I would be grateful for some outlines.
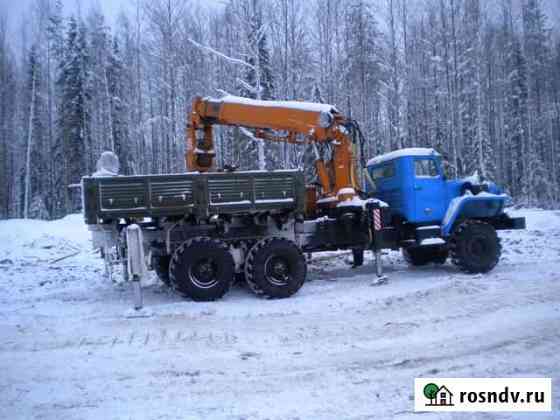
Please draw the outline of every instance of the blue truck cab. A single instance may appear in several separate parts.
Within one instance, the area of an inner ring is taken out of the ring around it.
[[[440,226],[442,236],[447,236],[451,234],[456,223],[464,219],[486,219],[491,220],[501,216],[508,198],[497,185],[489,182],[482,183],[472,178],[448,180],[444,172],[442,156],[432,148],[409,148],[399,150],[375,157],[368,162],[367,169],[371,182],[368,183],[366,191],[377,198],[389,204],[393,215],[402,222],[418,226],[435,225]]]
[[[501,243],[496,231],[502,229],[525,229],[525,218],[510,218],[503,210],[509,197],[495,184],[481,181],[478,176],[461,179],[447,179],[441,154],[432,149],[426,148],[409,148],[395,151],[372,158],[367,165],[367,194],[388,204],[387,211],[390,222],[374,232],[374,249],[390,248],[402,250],[405,260],[414,267],[430,263],[443,264],[448,258],[463,271],[471,273],[484,273],[489,271],[498,263],[501,253]]]

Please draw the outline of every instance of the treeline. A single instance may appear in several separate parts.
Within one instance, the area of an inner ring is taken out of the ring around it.
[[[522,0],[520,6],[509,0],[431,0],[415,3],[403,0],[319,0],[308,2],[296,0],[230,0],[213,8],[181,0],[136,0],[116,19],[112,29],[101,12],[93,8],[82,15],[67,15],[59,0],[36,0],[25,24],[9,36],[6,17],[0,19],[0,217],[57,218],[80,208],[77,185],[82,175],[92,173],[101,150],[114,150],[120,158],[122,174],[184,172],[185,126],[193,95],[220,96],[227,93],[257,98],[317,101],[331,103],[361,123],[368,157],[404,146],[433,146],[446,156],[458,177],[476,172],[505,186],[519,204],[553,207],[560,203],[560,36],[550,28],[540,0]],[[234,164],[243,169],[309,167],[312,159],[306,151],[293,145],[262,144],[241,130],[225,129],[217,131],[217,165]]]

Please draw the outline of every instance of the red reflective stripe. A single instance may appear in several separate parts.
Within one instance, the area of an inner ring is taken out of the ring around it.
[[[379,209],[374,209],[374,229],[377,230],[381,230],[382,227],[381,214]]]

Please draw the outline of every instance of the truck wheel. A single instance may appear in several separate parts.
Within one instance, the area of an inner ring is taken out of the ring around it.
[[[501,255],[501,247],[500,240],[493,226],[484,222],[472,220],[462,223],[457,227],[451,237],[451,254],[452,262],[456,265],[463,271],[470,273],[485,273],[493,269],[498,262]]]
[[[198,237],[186,241],[175,250],[170,262],[169,271],[170,283],[180,294],[195,301],[212,301],[223,297],[232,284],[234,275],[234,261],[227,245],[221,241],[205,237]]]
[[[292,242],[286,239],[273,237],[264,239],[256,243],[249,252],[245,264],[245,277],[249,286],[255,294],[270,298],[286,298],[297,292],[302,286],[305,280],[307,270],[305,258],[300,249]]]
[[[439,246],[441,247],[436,247],[432,258],[432,262],[435,264],[442,265],[446,262],[449,255],[449,251],[447,247]]]
[[[161,256],[153,257],[152,264],[154,270],[158,277],[166,286],[170,286],[169,269],[170,265],[171,257],[166,255],[167,256]]]
[[[421,247],[411,247],[402,249],[402,253],[404,258],[407,263],[413,266],[423,266],[429,263],[444,264],[448,257],[448,251],[446,247],[440,246],[425,246]]]
[[[364,249],[352,249],[353,258],[353,262],[352,267],[354,268],[362,266],[364,261]]]

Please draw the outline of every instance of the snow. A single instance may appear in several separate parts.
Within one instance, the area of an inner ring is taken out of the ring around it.
[[[197,148],[194,149],[194,153],[199,154],[215,154],[215,150],[214,149],[206,150],[201,149],[197,147]]]
[[[277,203],[293,203],[295,199],[291,198],[279,198],[277,199],[259,199],[255,200],[255,203],[258,204]]]
[[[355,195],[356,193],[355,189],[350,187],[346,188],[342,188],[337,192],[337,196],[344,195]]]
[[[325,197],[317,200],[317,204],[323,204],[332,203],[338,201],[336,197],[332,196],[328,197]]]
[[[455,213],[462,203],[464,201],[469,197],[473,195],[468,191],[465,195],[457,197],[451,200],[442,222],[442,226],[446,226],[451,220],[452,217],[454,217]]]
[[[244,60],[228,56],[213,48],[209,46],[203,45],[195,41],[191,38],[188,38],[188,41],[198,48],[205,52],[215,55],[229,62],[247,67],[255,71],[255,68],[256,67]]]
[[[332,105],[319,103],[315,103],[295,101],[268,101],[258,100],[230,95],[226,95],[220,99],[216,99],[208,98],[212,101],[253,106],[258,107],[271,107],[284,108],[312,112],[335,113],[339,111]]]
[[[438,229],[441,227],[438,225],[431,225],[427,226],[421,226],[416,228],[416,230],[431,230]]]
[[[361,199],[357,196],[353,196],[352,199],[339,202],[336,207],[360,207],[365,209],[366,205],[370,203],[377,203],[381,207],[388,207],[387,203],[381,200],[374,198],[365,199],[365,200]]]
[[[101,177],[114,176],[118,175],[120,164],[117,156],[114,152],[108,151],[104,151],[101,155],[97,162],[96,167],[96,172],[93,173],[92,177]]]
[[[250,174],[269,173],[275,173],[279,174],[284,173],[294,174],[292,173],[302,172],[298,169],[286,169],[266,170],[257,169],[255,170],[250,170],[236,171],[235,173],[241,174],[245,174],[250,173]],[[211,176],[219,175],[228,175],[228,173],[226,172],[215,172],[211,174],[213,175]]]
[[[475,196],[468,190],[464,195],[452,199],[442,221],[442,228],[448,225],[457,210],[461,205],[463,201],[473,197],[480,198],[510,198],[505,194],[500,194],[498,195],[486,192],[481,192]]]
[[[445,244],[445,241],[441,238],[426,238],[421,241],[420,245],[424,246],[433,245],[440,245]]]
[[[381,155],[377,156],[373,158],[368,161],[367,166],[377,165],[382,163],[402,157],[409,156],[416,156],[420,157],[429,156],[441,156],[438,152],[431,148],[405,148],[397,150]]]
[[[252,201],[248,200],[240,200],[240,201],[220,202],[212,202],[209,204],[214,205],[224,206],[241,205],[250,205]]]
[[[463,182],[467,182],[473,185],[479,185],[481,182],[480,176],[477,170],[473,174],[473,175],[466,177],[462,179]]]
[[[171,419],[397,419],[476,419],[484,417],[475,413],[463,416],[426,413],[420,416],[413,414],[413,378],[420,376],[457,377],[553,377],[553,390],[560,388],[560,331],[560,211],[511,210],[512,216],[527,216],[527,231],[500,232],[504,250],[500,264],[488,275],[461,274],[451,263],[409,269],[398,252],[386,252],[383,257],[388,284],[370,287],[375,275],[372,254],[366,253],[366,266],[352,270],[347,265],[351,252],[327,252],[314,255],[309,264],[308,281],[296,296],[283,300],[259,300],[241,285],[235,287],[220,301],[200,304],[184,300],[162,286],[152,275],[143,281],[145,312],[132,312],[132,285],[111,283],[103,277],[103,261],[91,249],[90,236],[80,214],[52,222],[14,220],[0,221],[0,382],[2,419],[91,419],[108,418]],[[538,419],[556,419],[560,408],[560,393],[553,391],[553,413],[539,413]],[[499,413],[499,419],[524,419],[522,413]]]

